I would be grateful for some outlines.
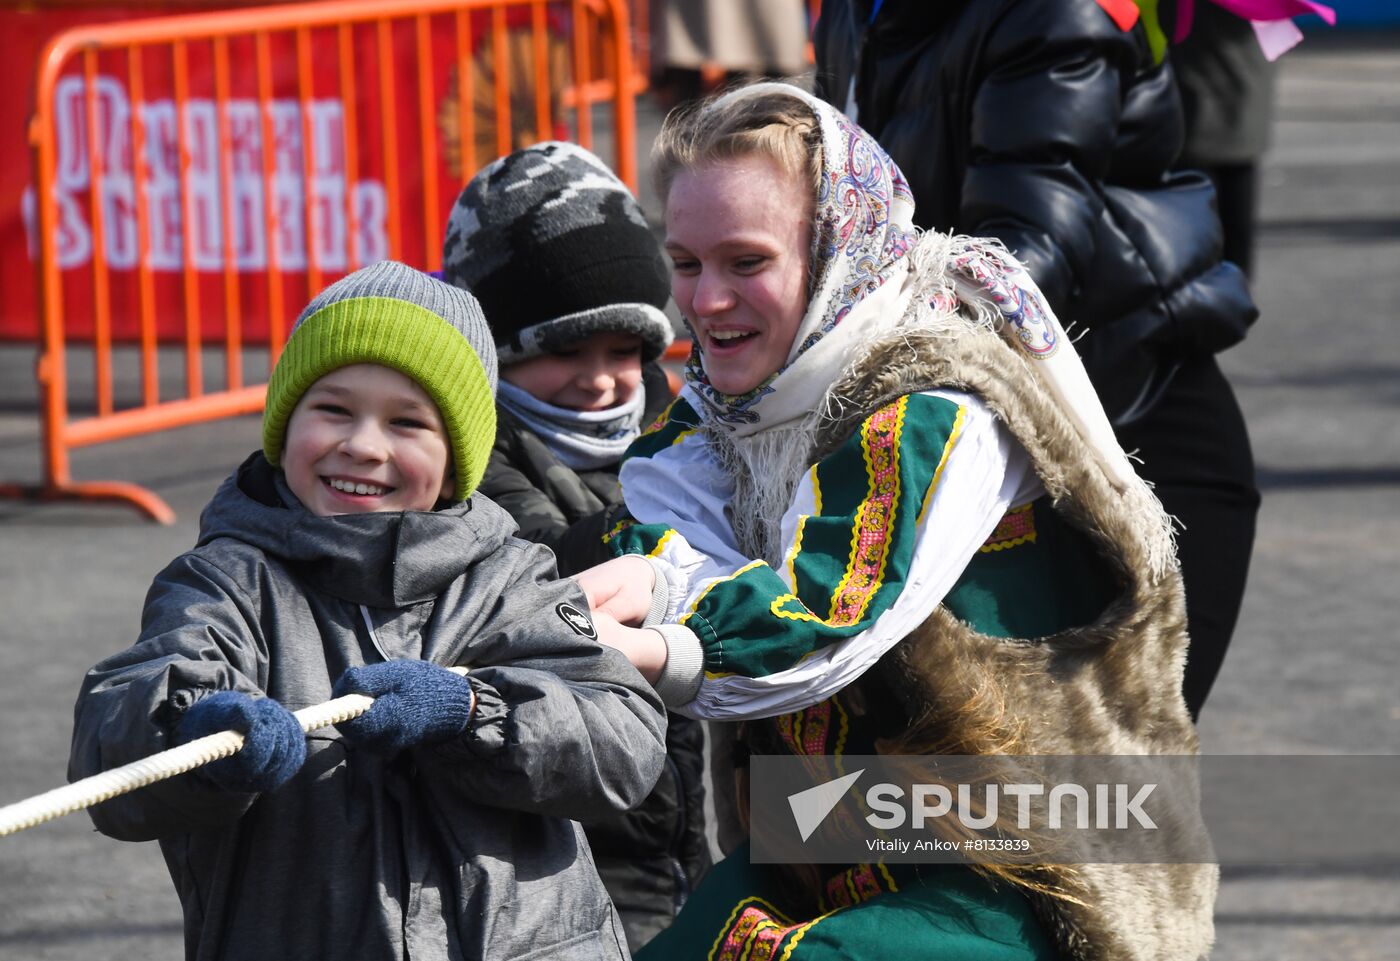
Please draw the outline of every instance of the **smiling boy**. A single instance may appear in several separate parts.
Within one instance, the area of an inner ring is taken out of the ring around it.
[[[398,263],[384,262],[349,275],[317,296],[298,319],[268,384],[262,450],[249,457],[204,509],[198,543],[158,575],[146,599],[139,642],[89,671],[76,707],[70,776],[84,777],[215,731],[233,728],[246,735],[243,750],[189,774],[91,809],[98,829],[123,840],[158,839],[184,907],[187,958],[509,958],[533,952],[620,959],[627,955],[623,930],[592,865],[575,819],[625,809],[644,797],[663,765],[663,721],[654,692],[622,658],[599,644],[586,601],[575,584],[557,579],[549,551],[514,538],[510,515],[475,493],[494,440],[495,353],[481,309],[470,295]],[[348,692],[375,697],[371,710],[330,733],[303,734],[291,712]]]
[[[513,515],[521,527],[521,536],[553,548],[564,575],[586,569],[611,557],[601,540],[608,529],[607,510],[621,501],[616,472],[627,447],[670,401],[670,391],[657,360],[675,335],[664,310],[670,298],[668,270],[642,212],[624,184],[592,153],[573,143],[545,142],[512,152],[481,169],[459,194],[446,229],[443,256],[444,280],[471,292],[484,306],[502,369],[498,391],[498,437],[481,485],[484,492]]]
[[[423,510],[451,499],[454,484],[449,465],[449,446],[440,414],[429,395],[410,378],[391,368],[373,364],[354,364],[325,374],[308,389],[289,420],[282,466],[291,490],[308,510],[320,516],[369,511]]]

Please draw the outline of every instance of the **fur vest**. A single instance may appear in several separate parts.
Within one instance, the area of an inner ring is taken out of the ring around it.
[[[992,330],[971,326],[956,334],[903,330],[876,343],[831,392],[840,413],[819,428],[816,456],[831,452],[867,414],[902,395],[939,386],[979,394],[1029,454],[1054,508],[1094,541],[1116,575],[1121,591],[1095,623],[1033,640],[996,638],[976,632],[942,607],[886,656],[881,667],[916,721],[892,752],[983,755],[1196,755],[1199,746],[1181,692],[1187,637],[1182,580],[1175,569],[1153,574],[1145,526],[1128,512],[1068,420],[1020,358]],[[1213,911],[1219,872],[1214,863],[1152,864],[1083,863],[1045,867],[1042,877],[1058,896],[1032,895],[1042,919],[1066,957],[1080,961],[1190,961],[1206,956],[1213,942]],[[1168,818],[1157,820],[1161,831],[1202,832],[1197,781],[1161,784]]]

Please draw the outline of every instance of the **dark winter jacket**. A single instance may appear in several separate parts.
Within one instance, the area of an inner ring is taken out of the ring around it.
[[[601,875],[618,908],[634,949],[666,926],[710,863],[703,813],[703,733],[698,722],[678,715],[668,716],[667,765],[652,794],[638,808],[626,814],[588,820],[584,827]],[[498,407],[498,437],[479,490],[511,512],[520,526],[519,536],[553,547],[562,573],[573,574],[611,558],[601,539],[607,528],[606,510],[622,501],[616,466],[578,473],[559,461],[540,438],[504,409]],[[671,400],[665,376],[658,365],[644,366],[647,399],[644,425],[654,420]]]
[[[441,511],[318,517],[294,505],[259,452],[226,482],[202,515],[199,543],[158,574],[146,599],[139,641],[88,672],[77,705],[69,776],[84,777],[168,748],[181,711],[211,691],[230,689],[269,696],[294,710],[330,699],[333,683],[349,667],[399,657],[467,667],[479,702],[469,731],[460,740],[412,749],[387,759],[352,748],[331,727],[309,735],[307,761],[294,778],[275,792],[253,795],[216,790],[194,773],[106,802],[91,811],[99,830],[123,840],[158,839],[184,907],[188,958],[510,959],[537,951],[552,958],[626,958],[623,934],[573,818],[601,815],[637,804],[652,787],[662,763],[663,717],[652,689],[620,654],[579,633],[559,610],[588,608],[576,584],[557,579],[549,552],[510,536],[515,526],[506,513],[480,495]]]
[[[1110,415],[1120,425],[1141,416],[1158,398],[1182,356],[1221,350],[1239,341],[1257,313],[1240,270],[1221,260],[1221,233],[1211,185],[1202,174],[1172,170],[1184,138],[1181,109],[1168,64],[1154,65],[1140,26],[1124,32],[1094,0],[886,1],[871,23],[871,0],[827,0],[815,32],[818,94],[843,109],[855,78],[856,120],[879,140],[910,180],[919,226],[1001,239],[1021,259],[1064,323],[1089,332],[1077,344]]]

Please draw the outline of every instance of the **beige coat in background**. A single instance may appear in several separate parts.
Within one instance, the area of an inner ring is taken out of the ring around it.
[[[652,0],[652,21],[653,63],[658,66],[691,69],[712,66],[726,70],[778,75],[799,74],[808,67],[805,52],[808,35],[804,0]]]

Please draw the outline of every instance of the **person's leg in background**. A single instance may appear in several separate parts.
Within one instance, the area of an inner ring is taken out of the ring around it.
[[[1211,167],[1204,170],[1216,187],[1218,207],[1224,236],[1224,259],[1235,263],[1247,275],[1252,276],[1254,239],[1258,189],[1258,166],[1252,162]]]
[[[1260,497],[1255,482],[1253,457],[1245,424],[1234,394],[1213,356],[1206,355],[1186,361],[1158,405],[1142,419],[1118,431],[1123,448],[1142,457],[1139,473],[1153,485],[1168,512],[1177,517],[1186,528],[1177,538],[1186,596],[1190,640],[1183,689],[1192,718],[1197,718],[1219,671],[1236,624],[1245,587]]]

